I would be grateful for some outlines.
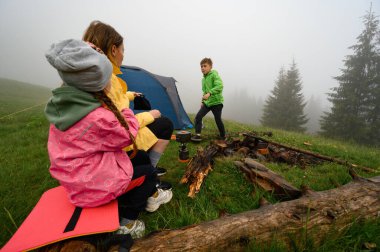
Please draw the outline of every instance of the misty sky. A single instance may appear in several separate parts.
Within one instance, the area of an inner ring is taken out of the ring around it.
[[[371,2],[375,15],[380,15],[380,0],[253,0],[249,1],[199,0],[125,0],[121,1],[73,0],[0,0],[0,77],[13,79],[50,87],[56,87],[61,84],[58,75],[45,59],[44,54],[53,42],[69,38],[80,38],[91,21],[100,20],[113,26],[125,39],[125,53],[124,64],[138,66],[156,74],[174,77],[178,82],[177,86],[183,102],[188,112],[196,112],[201,96],[201,75],[199,63],[202,58],[211,57],[214,62],[214,68],[220,73],[225,85],[224,96],[244,88],[253,97],[265,99],[273,87],[281,66],[287,68],[294,59],[298,66],[301,76],[306,100],[312,95],[325,99],[329,89],[339,84],[331,77],[340,75],[344,57],[353,53],[348,47],[356,43],[356,38],[364,28],[361,17],[369,10]]]

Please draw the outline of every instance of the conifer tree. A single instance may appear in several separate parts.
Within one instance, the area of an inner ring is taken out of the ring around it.
[[[279,102],[280,91],[285,85],[286,76],[285,75],[285,71],[283,67],[282,67],[279,72],[278,77],[275,83],[275,86],[271,92],[271,96],[270,94],[265,101],[265,103],[263,108],[263,112],[261,120],[261,124],[265,126],[276,128],[280,128],[280,121],[279,117],[281,117]]]
[[[303,132],[307,129],[303,126],[307,121],[303,111],[306,104],[304,101],[303,94],[301,93],[302,87],[299,72],[294,61],[293,62],[289,70],[285,74],[285,70],[281,68],[275,87],[271,92],[266,101],[261,122],[265,126],[272,127],[292,131],[298,131]]]
[[[354,55],[348,55],[344,61],[344,67],[340,76],[334,78],[339,82],[339,86],[332,89],[333,92],[329,93],[329,100],[332,104],[331,112],[325,112],[321,120],[321,134],[325,136],[344,139],[351,139],[360,143],[380,145],[380,45],[378,21],[370,8],[370,11],[363,17],[365,28],[357,38],[357,44],[350,47],[354,51]]]

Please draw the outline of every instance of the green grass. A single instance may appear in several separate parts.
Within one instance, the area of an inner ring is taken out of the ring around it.
[[[43,114],[43,104],[17,114],[0,119],[0,191],[1,197],[0,220],[1,226],[0,247],[5,244],[30,212],[44,191],[59,184],[49,175],[49,161],[46,147],[49,125]],[[172,183],[174,196],[171,202],[163,206],[155,213],[144,213],[139,217],[146,223],[147,232],[165,229],[178,228],[218,218],[223,213],[233,214],[258,208],[258,199],[263,195],[272,203],[277,202],[271,196],[255,189],[253,185],[246,181],[242,173],[233,165],[233,161],[240,157],[217,157],[213,170],[206,179],[195,199],[187,198],[188,185],[178,184],[185,170],[186,164],[178,162],[178,143],[172,140],[159,165],[168,168],[168,172],[163,179]],[[354,163],[380,170],[380,150],[348,143],[349,144],[318,137],[270,129],[229,121],[225,121],[227,132],[230,136],[237,136],[239,132],[271,130],[274,134],[271,140],[296,147],[339,158]],[[317,191],[331,189],[340,184],[347,184],[351,179],[344,166],[326,162],[321,165],[310,166],[305,169],[284,164],[266,163],[268,167],[283,176],[296,187],[305,184]],[[295,247],[294,251],[361,251],[365,242],[375,243],[379,249],[380,218],[374,221],[362,223],[354,223],[342,236],[336,237],[332,235],[320,247],[315,247],[312,241],[307,240],[301,247]],[[47,100],[46,89],[34,86],[30,87],[23,84],[0,79],[2,90],[0,94],[0,105],[7,104],[6,107],[1,106],[0,117],[38,104]],[[188,148],[192,157],[198,147],[207,145],[218,133],[213,119],[206,117],[205,122],[206,127],[203,132],[205,139],[201,144],[188,143]],[[252,242],[247,245],[246,251],[286,251],[282,244],[276,242],[275,237],[273,242],[266,247],[258,247]],[[370,177],[375,175],[356,170],[359,174],[365,177]],[[8,88],[4,88],[3,82],[8,82]],[[306,141],[312,144],[311,146],[303,145]],[[21,89],[23,94],[18,94]]]
[[[50,96],[51,92],[48,88],[25,83],[17,81],[0,78],[0,105],[0,118],[5,116],[31,107],[40,105],[47,101]]]

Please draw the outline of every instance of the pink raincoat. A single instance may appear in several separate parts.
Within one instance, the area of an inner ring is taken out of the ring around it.
[[[129,158],[122,148],[131,145],[132,142],[127,131],[119,122],[113,113],[105,108],[100,107],[92,111],[79,121],[65,131],[60,131],[51,123],[49,134],[48,149],[51,164],[50,171],[51,175],[59,181],[61,185],[65,188],[68,194],[70,202],[79,207],[94,207],[105,204],[124,193],[130,182],[133,175],[133,168]],[[122,113],[128,123],[132,135],[136,136],[139,127],[136,119],[130,109],[124,109]]]

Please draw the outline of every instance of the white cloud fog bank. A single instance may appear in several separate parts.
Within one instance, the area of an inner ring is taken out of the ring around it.
[[[345,56],[353,53],[347,48],[356,43],[356,38],[364,28],[361,18],[370,9],[371,0],[292,0],[218,1],[214,0],[176,1],[172,0],[90,1],[59,0],[55,1],[41,0],[32,1],[20,0],[0,0],[0,77],[13,79],[46,86],[53,88],[60,84],[60,80],[54,69],[45,60],[44,53],[54,41],[70,38],[81,38],[84,31],[91,21],[100,20],[113,26],[125,39],[125,55],[124,64],[139,66],[156,74],[174,77],[178,82],[178,88],[183,102],[188,112],[197,112],[201,95],[201,74],[198,62],[204,57],[211,57],[225,84],[224,93],[226,97],[240,90],[246,90],[249,96],[264,100],[273,86],[281,66],[287,68],[294,59],[297,64],[302,80],[306,100],[312,95],[325,101],[327,92],[338,83],[331,77],[339,75]],[[372,1],[372,8],[376,14],[380,16],[380,1]]]

